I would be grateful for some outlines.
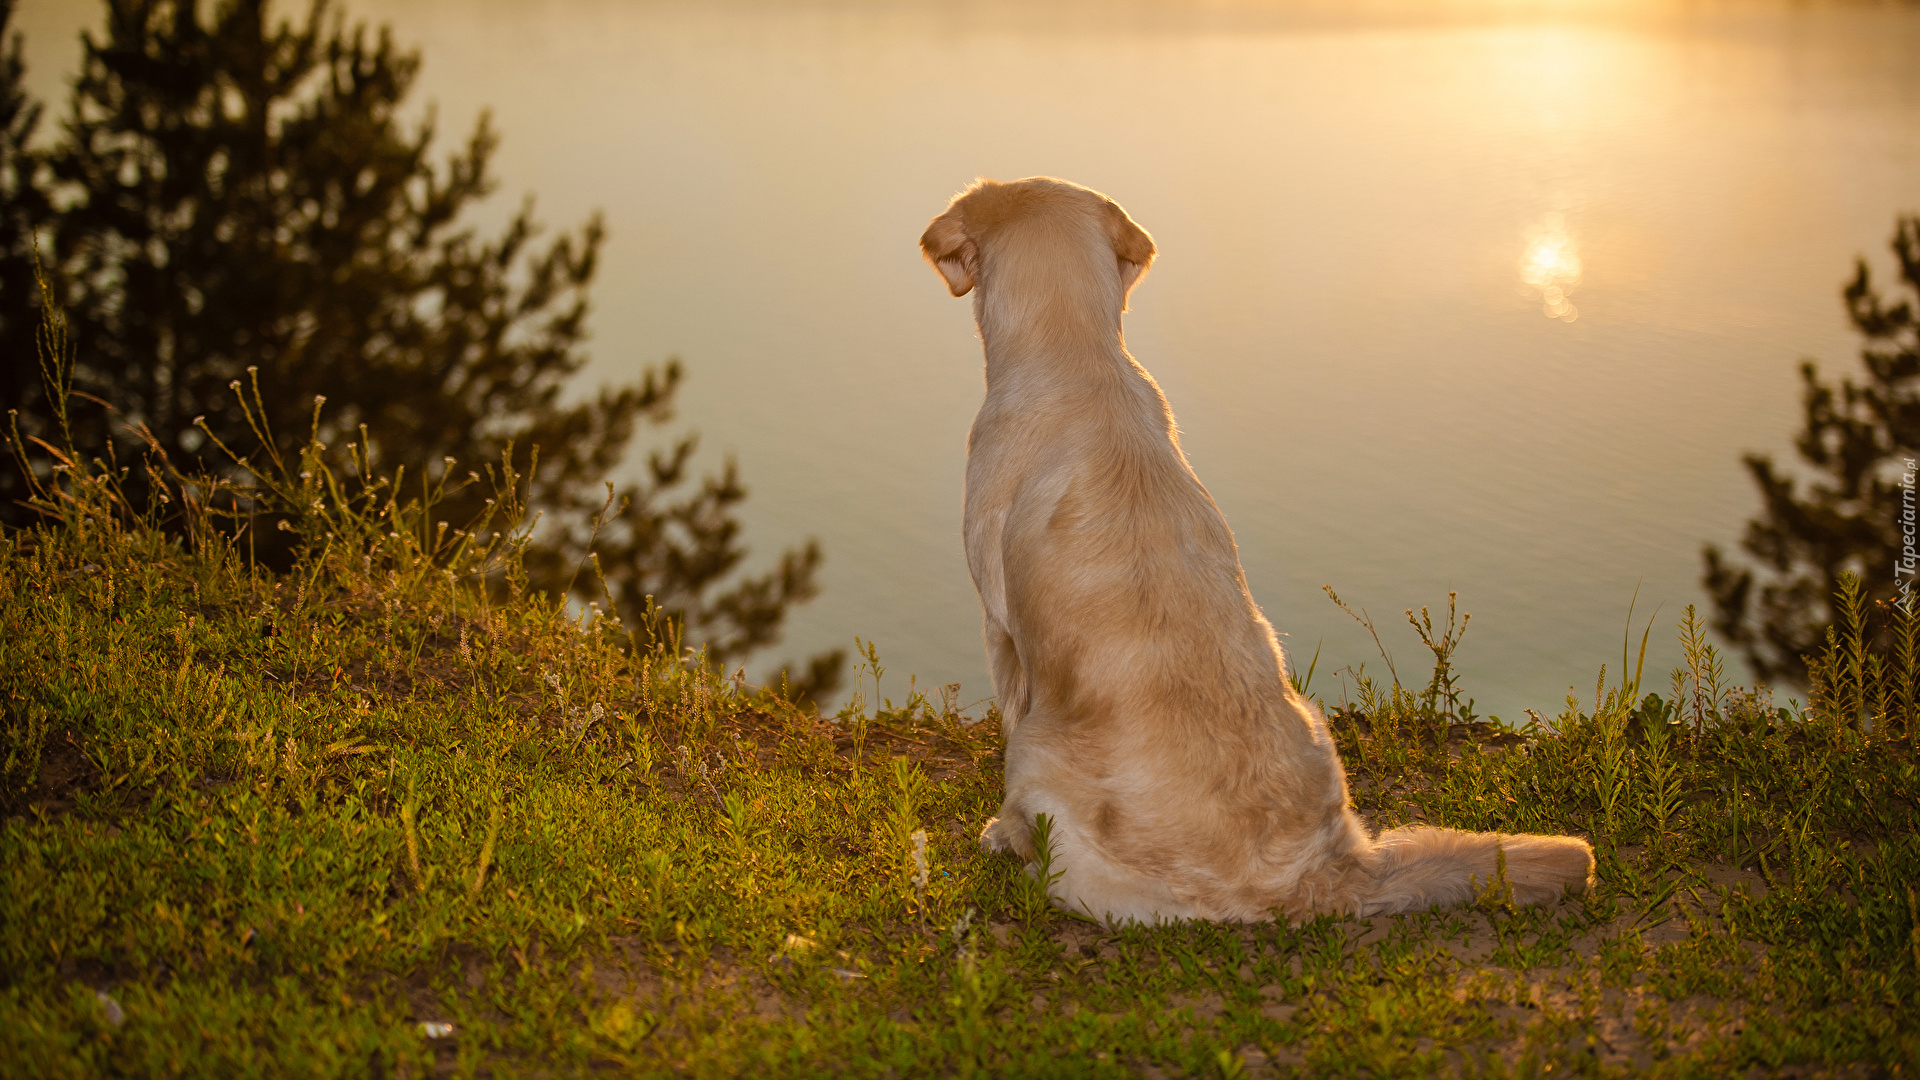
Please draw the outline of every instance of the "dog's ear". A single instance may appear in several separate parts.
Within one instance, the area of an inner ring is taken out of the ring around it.
[[[967,235],[959,214],[953,208],[932,221],[919,241],[924,255],[945,280],[953,297],[965,296],[974,286],[979,260],[978,247]]]
[[[1115,203],[1108,201],[1106,205],[1110,236],[1118,263],[1122,286],[1124,311],[1126,297],[1151,264],[1157,250],[1149,234],[1139,226]]]

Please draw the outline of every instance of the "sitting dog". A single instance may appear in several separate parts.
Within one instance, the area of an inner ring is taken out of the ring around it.
[[[1321,714],[1290,685],[1276,634],[1251,599],[1227,523],[1181,452],[1169,406],[1155,381],[1125,350],[1120,325],[1128,296],[1157,254],[1153,241],[1117,204],[1094,190],[1038,176],[1010,183],[979,180],[930,223],[921,248],[957,298],[970,292],[985,357],[986,396],[969,434],[964,519],[965,554],[985,612],[985,644],[1005,737],[1005,800],[981,838],[986,848],[1034,858],[1034,817],[1050,816],[1054,902],[1109,923],[1187,919],[1247,921],[1324,912],[1366,916],[1462,902],[1494,878],[1500,851],[1516,902],[1541,902],[1590,883],[1591,847],[1575,838],[1400,827],[1374,838],[1350,807],[1344,772]]]

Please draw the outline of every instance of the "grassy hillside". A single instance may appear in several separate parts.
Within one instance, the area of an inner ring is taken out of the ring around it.
[[[1385,919],[1107,930],[1054,912],[1011,859],[982,855],[973,839],[999,801],[998,723],[976,687],[924,693],[868,653],[855,703],[825,719],[711,669],[669,640],[524,595],[515,582],[514,478],[496,476],[502,517],[460,531],[433,521],[432,505],[331,470],[316,448],[255,481],[306,552],[292,573],[268,574],[212,528],[206,487],[166,476],[187,540],[176,542],[118,501],[111,469],[70,461],[44,473],[45,527],[0,535],[0,801],[0,1072],[10,1076],[652,1074],[874,1076],[1910,1075],[1920,1054],[1920,854],[1913,620],[1884,657],[1845,633],[1834,641],[1810,706],[1724,688],[1696,625],[1685,626],[1690,666],[1653,696],[1602,673],[1595,697],[1518,732],[1467,715],[1447,664],[1452,626],[1417,623],[1439,660],[1426,687],[1367,683],[1334,721],[1359,807],[1375,822],[1585,834],[1599,851],[1599,889],[1552,908],[1512,908],[1494,881],[1477,906]]]

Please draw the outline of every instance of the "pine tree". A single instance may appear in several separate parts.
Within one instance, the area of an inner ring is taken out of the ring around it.
[[[1842,376],[1838,388],[1822,380],[1813,360],[1802,363],[1804,425],[1794,445],[1808,476],[1803,480],[1777,468],[1769,456],[1749,453],[1743,459],[1762,496],[1763,509],[1748,525],[1740,546],[1755,565],[1735,566],[1715,544],[1706,546],[1704,583],[1714,603],[1714,628],[1742,651],[1757,675],[1764,680],[1805,683],[1806,656],[1817,651],[1833,618],[1829,604],[1845,571],[1857,572],[1877,606],[1896,601],[1913,582],[1911,572],[1896,573],[1907,540],[1902,531],[1904,484],[1912,484],[1913,460],[1920,451],[1920,300],[1920,216],[1900,217],[1891,244],[1898,266],[1898,300],[1883,299],[1863,258],[1843,293],[1849,319],[1862,338],[1863,382]]]
[[[42,107],[30,100],[22,85],[24,70],[21,39],[15,34],[0,57],[0,405],[26,415],[13,417],[27,435],[41,435],[44,410],[39,407],[41,376],[35,357],[34,334],[37,324],[37,291],[33,270],[33,241],[36,231],[49,223],[52,215],[38,157],[28,146],[38,128]],[[0,522],[25,520],[13,503],[24,494],[21,476],[0,462]],[[13,0],[0,0],[0,34],[4,34],[14,7]]]
[[[92,453],[143,425],[175,461],[213,471],[231,467],[205,433],[231,448],[258,444],[231,384],[259,382],[269,433],[285,453],[307,440],[320,396],[318,438],[333,448],[369,432],[376,470],[419,479],[482,467],[511,446],[523,473],[539,448],[528,501],[550,523],[526,561],[533,587],[595,600],[603,583],[629,623],[645,617],[647,596],[715,661],[729,665],[775,640],[787,610],[817,593],[818,544],[785,551],[774,570],[742,579],[737,507],[746,494],[734,464],[695,482],[691,434],[651,457],[646,479],[612,490],[602,479],[623,462],[638,425],[667,422],[684,371],[676,361],[645,369],[638,383],[567,405],[562,393],[586,360],[588,293],[604,234],[599,217],[541,246],[529,199],[499,237],[483,238],[461,224],[461,213],[495,188],[488,167],[497,139],[484,115],[461,149],[436,164],[431,155],[435,124],[404,125],[397,114],[419,70],[419,57],[316,0],[302,22],[271,21],[265,0],[222,0],[204,17],[193,0],[108,0],[104,40],[88,38],[64,139],[45,155],[46,185],[27,189],[55,195],[50,263],[74,328],[76,386],[117,408],[89,413],[76,433]],[[803,692],[823,693],[839,673],[838,656],[827,654],[797,680]],[[443,507],[455,524],[480,511],[478,487]],[[6,327],[27,318],[9,290]],[[8,212],[28,218],[36,207],[9,195]],[[591,540],[600,573],[580,573]],[[31,106],[18,106],[19,125],[31,131]],[[605,506],[601,529],[586,525]]]

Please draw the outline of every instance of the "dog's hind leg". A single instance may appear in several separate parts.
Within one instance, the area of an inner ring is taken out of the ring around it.
[[[1129,922],[1151,923],[1197,917],[1192,904],[1177,897],[1166,882],[1155,875],[1139,873],[1111,861],[1108,855],[1091,842],[1071,810],[1052,797],[1040,795],[1003,809],[1004,816],[989,823],[981,838],[988,850],[1015,854],[1028,864],[1026,873],[1037,875],[1038,848],[1033,836],[1034,813],[1047,813],[1051,821],[1049,852],[1050,872],[1058,878],[1048,886],[1055,905],[1112,927]]]

